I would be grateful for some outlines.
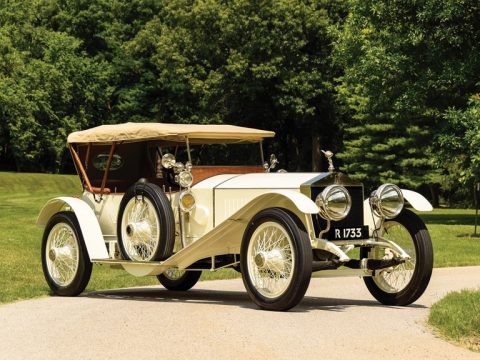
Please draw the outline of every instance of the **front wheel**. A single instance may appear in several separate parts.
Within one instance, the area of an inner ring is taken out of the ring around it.
[[[405,209],[395,218],[384,222],[383,237],[393,241],[412,257],[404,263],[390,268],[376,271],[373,276],[364,278],[365,284],[372,295],[382,304],[404,306],[413,303],[424,293],[431,277],[433,265],[433,253],[432,242],[428,231],[422,220],[411,211]],[[377,259],[388,259],[398,255],[389,249],[371,248],[373,249],[362,249],[362,256]]]
[[[170,268],[163,273],[157,276],[158,280],[166,289],[173,291],[186,291],[192,288],[198,281],[201,275],[202,271],[191,271],[179,270],[174,268]]]
[[[42,266],[45,278],[49,286],[54,294],[62,296],[75,296],[79,294],[84,290],[88,283],[92,272],[92,264],[89,259],[77,218],[72,212],[61,212],[54,215],[49,221],[45,229],[42,242]]]
[[[312,251],[309,239],[299,219],[292,213],[287,210],[276,208],[270,208],[260,212],[253,217],[244,235],[241,248],[241,271],[244,284],[251,299],[262,309],[280,311],[285,311],[297,305],[302,299],[308,287],[312,271]]]

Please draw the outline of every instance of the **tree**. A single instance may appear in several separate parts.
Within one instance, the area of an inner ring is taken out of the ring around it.
[[[344,11],[339,1],[274,1],[254,2],[242,0],[217,1],[213,0],[198,2],[177,0],[169,2],[158,16],[151,20],[126,47],[132,71],[137,72],[140,82],[121,92],[125,101],[119,104],[119,109],[131,112],[140,101],[141,114],[148,118],[155,117],[158,121],[208,123],[224,122],[277,130],[282,144],[274,144],[273,149],[280,152],[293,169],[310,168],[311,160],[312,142],[321,142],[330,147],[334,141],[335,126],[333,112],[333,79],[337,69],[332,67],[330,58],[332,37],[330,27],[341,19]]]
[[[470,100],[466,109],[458,109],[452,108],[446,111],[444,115],[444,122],[442,131],[437,137],[437,142],[438,146],[436,156],[441,166],[445,169],[443,173],[443,180],[444,188],[450,196],[454,196],[459,193],[471,201],[462,201],[468,205],[472,205],[473,201],[473,197],[469,196],[473,187],[480,181],[480,99],[479,95],[474,95]],[[459,188],[464,190],[459,192]]]
[[[340,155],[347,165],[343,168],[371,186],[379,182],[395,182],[412,187],[439,181],[440,172],[435,161],[436,145],[434,141],[435,132],[442,128],[444,112],[451,107],[464,108],[470,95],[475,92],[479,61],[478,54],[478,14],[480,4],[474,0],[454,1],[424,0],[393,1],[352,0],[349,17],[336,45],[336,60],[345,71],[337,87],[339,99],[351,118],[345,125],[344,149]]]
[[[94,64],[79,50],[80,41],[64,33],[52,31],[36,23],[36,8],[24,3],[7,2],[0,10],[0,61],[2,65],[0,72],[0,111],[2,158],[10,162],[16,170],[30,171],[34,170],[59,172],[62,156],[66,149],[65,141],[67,133],[91,125],[93,116],[102,103],[102,83],[98,76],[99,67]]]

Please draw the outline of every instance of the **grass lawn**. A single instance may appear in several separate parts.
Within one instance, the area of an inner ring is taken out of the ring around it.
[[[42,230],[35,225],[36,217],[47,200],[56,196],[75,196],[80,194],[81,187],[77,176],[38,174],[23,174],[0,172],[0,303],[46,295],[50,293],[41,269],[40,251]],[[480,265],[480,238],[473,238],[474,210],[440,209],[422,216],[426,222],[433,238],[436,267],[474,265]],[[87,290],[158,284],[155,277],[136,278],[121,270],[112,270],[105,266],[94,266],[92,277]],[[238,273],[232,270],[224,270],[214,273],[204,272],[202,279],[237,277]]]
[[[450,293],[444,298],[432,306],[428,322],[437,329],[441,336],[458,343],[471,349],[471,350],[480,351],[480,291],[466,290],[461,290],[463,291]]]

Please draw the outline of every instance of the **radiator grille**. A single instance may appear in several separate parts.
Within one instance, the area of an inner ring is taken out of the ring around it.
[[[331,227],[359,227],[364,225],[364,218],[363,203],[364,199],[363,192],[363,186],[344,186],[350,194],[352,202],[351,209],[347,217],[342,220],[338,221],[331,221]],[[327,221],[322,218],[318,215],[313,217],[315,232],[318,235],[321,230],[325,229],[327,225]],[[323,191],[325,187],[311,187],[311,197],[314,202],[317,196],[317,195]],[[328,236],[325,238],[329,239]]]

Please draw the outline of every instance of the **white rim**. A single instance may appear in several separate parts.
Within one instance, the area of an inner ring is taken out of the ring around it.
[[[131,198],[126,206],[122,217],[121,230],[124,249],[130,258],[137,261],[148,261],[153,259],[159,246],[160,230],[159,219],[152,202],[148,198],[141,196]]]
[[[57,286],[66,287],[72,283],[78,270],[79,262],[79,249],[78,240],[72,228],[68,223],[60,222],[53,226],[48,236],[46,245],[45,254],[48,272],[51,278]]]
[[[175,268],[169,268],[162,274],[168,279],[173,281],[181,279],[184,275],[185,275],[186,271],[177,269]]]
[[[384,226],[385,230],[383,235],[388,239],[393,241],[412,257],[403,263],[396,266],[379,271],[373,278],[378,287],[385,292],[390,293],[398,293],[407,287],[413,276],[416,265],[416,255],[415,246],[412,237],[406,228],[401,224],[395,221],[387,221]],[[395,253],[390,249],[372,249],[373,257],[376,258],[390,259],[400,254]]]
[[[273,299],[283,294],[288,288],[292,280],[293,273],[296,264],[295,260],[293,243],[291,238],[283,226],[275,222],[270,221],[261,224],[254,232],[251,237],[247,252],[247,263],[248,275],[252,284],[262,296]]]

